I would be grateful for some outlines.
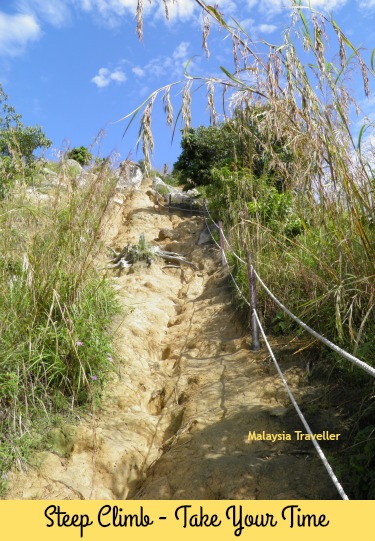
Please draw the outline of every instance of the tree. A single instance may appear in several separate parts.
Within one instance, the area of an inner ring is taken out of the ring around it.
[[[90,163],[93,157],[89,150],[84,146],[79,146],[81,147],[76,147],[69,151],[67,155],[68,159],[73,159],[78,162],[81,166],[87,165]]]
[[[272,157],[268,151],[264,136],[260,133],[254,118],[265,109],[258,107],[253,109],[252,113],[248,115],[249,111],[237,110],[232,119],[215,126],[190,128],[183,134],[181,143],[182,151],[174,165],[173,173],[183,184],[206,185],[212,183],[212,170],[221,168],[238,169],[246,168],[251,171],[254,177],[258,178],[266,174],[271,184],[275,186],[280,193],[285,189],[284,177],[280,169],[272,166]],[[282,140],[274,139],[271,143],[273,153],[278,155],[281,163],[288,164],[293,159],[284,146]]]
[[[35,160],[34,153],[38,148],[46,149],[52,145],[52,141],[47,138],[40,126],[29,126],[25,127],[21,120],[22,116],[15,112],[15,108],[8,104],[8,97],[3,90],[3,88],[0,84],[0,193],[3,194],[6,186],[11,184],[19,177],[28,179],[32,176],[34,161]]]
[[[197,128],[189,128],[183,135],[181,143],[182,151],[174,165],[173,171],[179,178],[182,183],[187,185],[191,182],[196,185],[208,185],[211,181],[211,171],[214,166],[218,168],[230,165],[234,162],[238,141],[236,137],[232,132],[228,123],[217,126],[201,126]]]

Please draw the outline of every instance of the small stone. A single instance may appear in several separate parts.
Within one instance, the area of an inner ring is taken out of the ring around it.
[[[158,240],[173,239],[175,238],[175,233],[172,229],[164,228],[162,229],[161,229],[159,233]]]

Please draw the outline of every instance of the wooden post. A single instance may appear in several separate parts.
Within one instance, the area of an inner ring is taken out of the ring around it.
[[[241,226],[242,241],[242,245],[245,246],[246,246],[245,237],[245,225],[243,221],[240,222]]]
[[[155,204],[159,209],[159,195],[157,190],[156,189]]]
[[[252,256],[250,253],[248,256],[248,281],[250,301],[250,325],[252,336],[252,351],[258,351],[260,347],[259,336],[259,328],[257,322],[255,313],[257,309],[256,279],[253,269],[252,262]]]
[[[222,266],[225,266],[226,262],[225,251],[224,243],[224,239],[222,227],[222,221],[220,221],[218,222],[220,237],[221,256],[222,262]]]
[[[169,194],[169,198],[168,211],[171,212],[171,205],[172,207],[171,202],[172,198],[171,194]]]

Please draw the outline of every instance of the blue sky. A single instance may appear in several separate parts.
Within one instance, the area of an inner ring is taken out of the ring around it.
[[[9,101],[23,117],[25,125],[42,125],[46,135],[53,141],[54,153],[69,146],[90,146],[101,131],[106,131],[99,145],[94,146],[94,153],[103,156],[115,151],[123,159],[130,155],[135,161],[143,157],[140,150],[137,155],[135,147],[138,126],[134,124],[123,139],[126,123],[116,121],[134,109],[154,90],[166,84],[183,78],[184,65],[189,58],[195,56],[188,70],[194,75],[218,74],[220,64],[232,71],[231,45],[222,32],[213,31],[210,40],[211,57],[207,60],[202,49],[201,20],[200,11],[194,0],[170,0],[170,23],[165,20],[163,2],[158,0],[144,0],[145,21],[143,42],[138,41],[134,16],[138,0],[0,0],[0,81],[9,97]],[[226,17],[233,16],[242,23],[254,39],[262,37],[273,43],[282,43],[282,31],[289,20],[288,0],[215,0]],[[363,55],[368,59],[375,44],[375,0],[311,0],[313,7],[332,11],[337,21],[356,46],[362,45],[366,50]],[[153,128],[155,139],[154,166],[161,169],[165,163],[172,165],[180,151],[178,130],[173,144],[160,104],[156,102],[153,120]],[[193,95],[193,126],[208,123],[205,95],[204,91]],[[368,102],[360,102],[371,116],[375,100],[371,97]],[[178,103],[180,87],[172,91],[172,98]],[[357,80],[353,78],[352,85],[356,91]]]

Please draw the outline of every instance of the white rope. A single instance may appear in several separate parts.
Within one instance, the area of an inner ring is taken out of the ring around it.
[[[246,265],[246,263],[242,258],[238,256],[231,246],[225,235],[223,231],[222,232],[223,238],[227,245],[229,250],[238,261]]]
[[[236,281],[232,273],[228,264],[228,263],[225,252],[224,251],[224,255],[225,261],[227,265],[228,271],[235,286],[240,295],[240,296],[247,305],[251,308],[251,306],[249,302],[244,295],[242,291]]]
[[[225,251],[223,251],[223,253],[226,265],[231,278],[236,288],[240,295],[240,296],[249,307],[250,307],[250,303],[248,301],[245,297],[242,291],[238,285],[230,269],[226,256]],[[212,233],[208,225],[206,217],[204,217],[206,226],[209,232],[212,239],[217,246],[220,250],[221,252],[221,247],[216,240],[212,234]],[[207,210],[207,205],[206,208]]]
[[[282,380],[288,394],[308,434],[311,436],[311,440],[330,477],[343,500],[347,500],[349,499],[340,483],[339,482],[328,461],[323,451],[317,442],[313,437],[314,436],[307,422],[294,397],[288,385],[277,361],[270,346],[256,311],[254,310],[257,322],[271,357]]]
[[[158,193],[160,192],[156,192],[158,197],[157,196],[157,201],[154,203],[156,204],[162,208],[166,209],[170,209],[177,210],[184,212],[204,214],[204,211],[200,209],[176,207],[177,206],[164,205],[161,201],[162,198],[163,200],[163,196]]]
[[[223,229],[221,229],[222,235],[222,236],[228,247],[228,249],[234,256],[237,260],[244,264],[246,264],[246,262],[238,256],[232,248],[224,233]],[[215,225],[218,229],[219,227],[219,225],[214,221],[210,212],[207,205],[206,203],[204,207],[208,214],[211,220]]]
[[[305,330],[308,332],[318,340],[335,352],[351,362],[375,378],[375,368],[347,352],[332,342],[315,331],[291,312],[283,303],[277,299],[264,283],[256,271],[252,265],[252,267],[255,275],[264,289],[279,307]],[[223,238],[227,245],[229,250],[237,260],[246,265],[246,262],[235,253],[225,235],[222,229],[221,231]],[[247,304],[249,304],[245,297],[243,295],[233,276],[229,270],[231,277],[242,297]],[[221,251],[221,247],[214,238],[208,225],[205,216],[205,222],[211,236],[215,243]],[[205,204],[205,208],[212,221],[217,225],[212,218],[207,206]],[[224,256],[229,269],[228,263],[224,251]]]
[[[204,215],[204,220],[207,228],[212,239],[218,248],[221,250],[221,247],[216,240],[213,235],[207,222],[207,220],[205,216]]]
[[[256,310],[254,310],[256,320],[270,355],[280,376],[293,405],[307,432],[310,436],[313,444],[331,479],[343,500],[350,500],[339,482],[328,461],[324,453],[314,437],[314,435],[309,426],[292,393],[288,385],[267,339],[266,335],[258,317]],[[272,299],[293,319],[314,336],[319,339],[329,347],[360,366],[369,373],[375,376],[375,370],[370,366],[349,354],[337,346],[314,331],[295,316],[270,292],[252,266],[255,275]],[[233,282],[244,302],[250,307],[250,304],[239,287],[229,267],[225,252],[223,249],[224,259]],[[246,264],[232,249],[222,230],[223,237],[230,251],[241,263]],[[214,237],[208,225],[206,217],[204,214],[204,221],[212,239],[218,248],[222,251],[221,247]],[[219,227],[213,219],[206,204],[205,209],[214,224]]]
[[[215,221],[212,216],[206,203],[205,202],[204,207],[208,214],[211,220],[216,227],[219,228],[219,226]]]
[[[281,309],[295,321],[306,331],[326,345],[328,347],[337,353],[351,362],[355,364],[374,377],[375,377],[375,369],[363,361],[354,356],[342,349],[326,338],[322,336],[302,321],[296,316],[277,299],[267,287],[261,279],[257,272],[255,270],[253,266],[252,267],[255,275],[265,290],[269,295]]]
[[[347,352],[332,342],[315,331],[291,312],[289,309],[276,298],[263,282],[253,266],[252,266],[255,275],[265,290],[281,309],[302,327],[302,328],[335,352],[356,365],[375,378],[375,369],[363,361],[362,361],[353,355]],[[246,262],[237,255],[232,248],[223,231],[222,230],[222,235],[230,251],[238,261],[246,265]]]

